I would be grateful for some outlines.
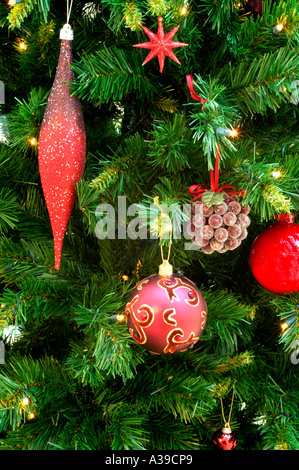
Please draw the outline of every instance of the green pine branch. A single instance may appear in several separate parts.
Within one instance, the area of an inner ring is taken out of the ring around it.
[[[219,76],[229,87],[234,96],[233,103],[239,108],[243,115],[249,114],[253,115],[258,113],[265,114],[269,108],[276,111],[286,103],[291,104],[291,95],[294,91],[294,87],[293,83],[296,78],[299,62],[299,57],[298,50],[287,46],[265,54],[261,57],[257,57],[248,63],[243,61],[236,65],[230,64],[222,69]]]
[[[206,1],[202,0],[198,3],[197,8],[199,12],[204,12],[207,17],[206,22],[210,22],[212,30],[217,30],[218,35],[220,32],[222,27],[227,23],[236,21],[238,17],[238,13],[239,7],[233,0],[223,0],[225,1],[217,0],[216,1],[210,0]]]
[[[96,104],[105,103],[112,99],[115,100],[120,100],[129,93],[133,93],[140,97],[152,97],[159,87],[159,85],[149,78],[141,64],[140,54],[130,52],[115,46],[97,51],[93,54],[85,55],[80,56],[81,61],[75,61],[73,67],[78,77],[72,87],[79,98],[94,102]]]
[[[49,92],[40,87],[37,89],[32,89],[27,101],[17,99],[18,104],[10,114],[9,117],[9,129],[11,136],[10,144],[12,148],[17,148],[22,151],[26,152],[30,150],[37,154],[37,146],[40,128]]]
[[[253,152],[252,159],[243,159],[241,154],[234,166],[234,170],[235,176],[230,177],[233,185],[236,185],[244,190],[246,195],[244,199],[244,204],[249,204],[254,212],[259,215],[260,220],[265,221],[272,220],[277,213],[291,213],[297,210],[298,204],[298,193],[297,189],[298,181],[297,170],[293,171],[295,162],[294,158],[290,155],[286,156],[284,160],[277,159],[277,163],[273,163],[272,153],[268,155],[264,153],[257,155]]]
[[[10,189],[2,188],[0,191],[0,235],[6,232],[10,229],[14,229],[18,220],[19,206],[16,197]]]
[[[277,298],[273,299],[271,303],[275,306],[277,310],[277,314],[281,321],[281,326],[283,326],[280,336],[279,341],[283,346],[285,351],[290,357],[296,354],[297,347],[299,344],[299,335],[298,331],[299,323],[299,316],[298,312],[299,298],[298,294],[294,294],[289,296],[284,295]]]
[[[232,131],[235,124],[240,119],[240,114],[234,102],[231,92],[216,78],[209,77],[206,81],[199,75],[194,76],[194,87],[195,91],[202,99],[207,101],[203,104],[199,101],[192,103],[192,110],[189,114],[189,125],[193,132],[194,141],[200,141],[208,163],[208,169],[214,169],[214,159],[217,155],[219,146],[221,147],[221,155],[223,159],[227,158],[229,154],[235,152],[236,148],[232,138],[227,136],[224,131]]]
[[[10,10],[8,14],[9,27],[13,30],[17,28],[20,28],[24,20],[33,12],[40,12],[43,16],[45,23],[47,20],[48,13],[50,9],[50,0],[23,0],[23,1],[13,6]]]

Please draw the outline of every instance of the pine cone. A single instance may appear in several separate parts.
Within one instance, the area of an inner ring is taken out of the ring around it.
[[[215,252],[224,253],[229,250],[235,250],[248,235],[247,229],[250,224],[250,219],[248,215],[250,212],[250,205],[244,206],[239,202],[239,195],[235,194],[229,195],[224,192],[223,197],[224,202],[220,204],[209,207],[201,200],[193,203],[191,210],[192,223],[189,231],[192,236],[194,233],[193,243],[201,247],[203,253],[207,254],[211,254]]]

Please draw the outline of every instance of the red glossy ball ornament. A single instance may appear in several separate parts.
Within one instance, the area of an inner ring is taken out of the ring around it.
[[[76,197],[76,184],[81,180],[85,164],[86,140],[85,127],[81,107],[78,99],[71,94],[70,85],[74,78],[74,74],[71,66],[72,60],[72,29],[68,24],[63,27],[60,34],[61,42],[59,59],[55,77],[42,122],[39,139],[38,161],[42,187],[51,224],[54,239],[55,259],[55,266],[56,270],[60,269],[60,264],[63,240],[66,229]]]
[[[276,217],[274,225],[267,228],[257,236],[251,248],[249,260],[252,272],[257,281],[266,289],[277,294],[291,294],[299,291],[299,225],[294,222],[294,215],[281,214],[280,216]]]
[[[172,267],[168,262],[164,261],[159,270],[159,274],[150,276],[144,279],[135,287],[128,300],[125,311],[126,319],[130,334],[136,342],[153,354],[171,354],[181,352],[192,348],[199,339],[205,327],[207,316],[207,306],[203,296],[194,283],[186,278],[172,273]]]
[[[237,445],[237,441],[235,433],[231,431],[231,430],[230,426],[226,425],[225,426],[225,427],[220,430],[216,431],[213,436],[212,441],[213,448],[216,450],[235,450]]]

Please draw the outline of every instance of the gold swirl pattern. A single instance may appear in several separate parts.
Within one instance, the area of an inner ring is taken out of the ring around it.
[[[133,308],[135,304],[139,298],[138,294],[134,296],[130,303],[127,304],[126,310],[129,310],[130,315],[133,323],[137,331],[137,335],[131,327],[129,330],[131,335],[137,343],[141,344],[145,344],[147,340],[147,337],[143,329],[149,327],[153,323],[155,314],[153,310],[150,306],[146,305],[142,305],[142,306],[138,308],[137,313],[140,314],[145,311],[146,315],[146,320],[139,320],[136,316]]]
[[[188,290],[190,294],[190,298],[188,299],[184,299],[187,304],[191,306],[195,307],[199,305],[199,297],[196,291],[188,284],[183,282],[183,280],[179,278],[175,277],[174,276],[175,284],[171,285],[170,284],[171,280],[169,279],[160,279],[157,284],[161,288],[165,289],[166,292],[171,303],[172,301],[173,303],[173,299],[178,300],[176,301],[180,302],[180,300],[176,293],[176,289],[180,287],[184,288]]]
[[[167,336],[167,345],[164,349],[163,353],[174,353],[179,345],[183,345],[184,344],[188,345],[190,343],[194,343],[194,344],[198,341],[199,337],[196,337],[194,332],[191,332],[187,340],[179,341],[178,336],[184,337],[184,333],[182,329],[178,328],[176,328],[171,331]]]

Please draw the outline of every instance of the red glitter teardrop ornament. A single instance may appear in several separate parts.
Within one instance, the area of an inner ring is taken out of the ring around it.
[[[64,236],[67,226],[76,198],[76,192],[75,185],[81,180],[84,168],[86,151],[86,136],[82,110],[79,101],[76,96],[71,96],[70,85],[74,78],[74,74],[71,66],[72,60],[72,41],[73,37],[71,28],[68,24],[63,27],[60,34],[61,42],[59,60],[53,85],[47,104],[40,131],[38,156],[40,176],[44,195],[53,233],[55,254],[55,268],[59,271]]]
[[[281,214],[280,216],[276,217],[274,225],[267,228],[258,235],[251,248],[249,261],[252,272],[257,281],[266,289],[277,294],[290,294],[299,292],[299,225],[294,222],[294,215]]]
[[[172,267],[169,263],[164,261],[159,270],[159,274],[150,276],[144,279],[135,287],[128,300],[125,311],[127,324],[131,335],[136,342],[152,353],[157,354],[178,353],[192,348],[199,339],[205,327],[207,315],[207,308],[206,303],[201,293],[193,282],[186,278],[172,273]]]
[[[235,450],[237,443],[236,436],[234,432],[232,432],[230,426],[226,425],[225,427],[220,430],[216,431],[213,436],[212,441],[213,448],[216,450]]]

